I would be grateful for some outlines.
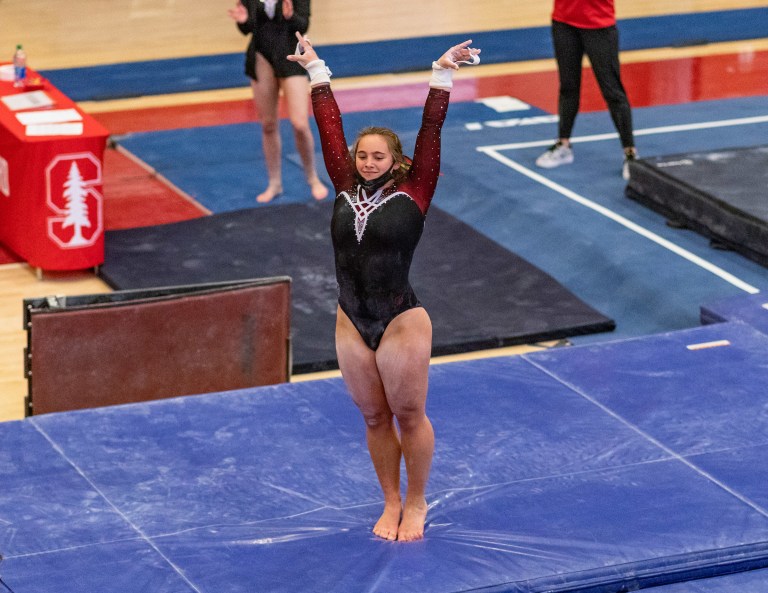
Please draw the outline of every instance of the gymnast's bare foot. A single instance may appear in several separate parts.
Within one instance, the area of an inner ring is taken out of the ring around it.
[[[399,502],[385,503],[384,511],[373,529],[373,533],[381,538],[393,541],[397,539],[398,531],[398,526],[400,522],[401,510],[401,503]]]
[[[314,199],[319,201],[325,199],[329,194],[327,187],[317,178],[309,182],[311,188],[311,192]]]
[[[256,201],[259,203],[267,203],[271,201],[282,192],[282,185],[274,185],[270,183],[264,192],[263,192],[257,196]]]
[[[405,542],[423,539],[424,535],[424,526],[426,519],[428,508],[427,501],[423,499],[415,504],[410,504],[406,499],[406,504],[403,510],[402,520],[399,526],[397,534],[397,540]]]

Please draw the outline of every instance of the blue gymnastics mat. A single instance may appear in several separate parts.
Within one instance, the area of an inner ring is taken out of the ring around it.
[[[339,378],[33,417],[0,424],[0,551],[4,556],[2,579],[15,591],[201,593],[328,591],[339,592],[558,592],[605,593],[681,583],[768,566],[767,419],[764,413],[764,387],[768,378],[768,337],[743,324],[725,323],[656,336],[507,357],[432,366],[428,409],[438,437],[428,496],[430,507],[425,541],[406,544],[381,541],[369,532],[381,509],[380,495],[364,443],[363,424]]]
[[[718,323],[728,321],[743,322],[768,335],[768,296],[764,293],[720,299],[700,306],[702,324]]]
[[[44,71],[43,75],[75,101],[94,101],[170,93],[187,92],[247,86],[242,52],[227,54],[115,64]],[[447,36],[428,36],[417,38],[322,46],[320,52],[337,77],[361,76],[427,70],[431,60],[442,54],[449,46],[469,38],[483,50],[483,64],[549,59],[553,55],[550,26],[496,31],[468,32]],[[624,19],[618,23],[622,51],[666,47],[675,47],[764,37],[768,24],[768,8],[749,8],[745,9]],[[397,60],[370,60],[370,56],[397,56]],[[233,36],[238,34],[233,25]]]

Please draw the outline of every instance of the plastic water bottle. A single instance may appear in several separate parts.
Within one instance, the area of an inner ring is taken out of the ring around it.
[[[17,44],[13,57],[14,75],[14,87],[24,87],[26,76],[26,55],[21,44]]]

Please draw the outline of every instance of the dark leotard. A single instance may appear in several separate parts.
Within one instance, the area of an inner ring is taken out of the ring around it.
[[[238,25],[239,30],[245,35],[252,34],[245,56],[245,74],[256,81],[256,53],[263,55],[272,67],[277,78],[286,78],[290,76],[307,76],[305,69],[298,63],[287,60],[286,56],[294,53],[296,45],[296,31],[305,34],[309,26],[310,12],[310,0],[294,0],[294,15],[289,19],[285,19],[282,14],[282,1],[277,0],[272,19],[266,14],[263,1],[253,0],[242,0],[250,16],[246,22]]]
[[[339,304],[370,348],[376,350],[387,326],[400,313],[420,305],[409,281],[409,272],[414,252],[422,233],[425,216],[434,193],[439,173],[440,159],[440,131],[446,115],[450,93],[444,90],[430,89],[414,151],[413,160],[406,179],[369,195],[357,181],[355,164],[346,143],[339,110],[329,84],[313,87],[312,94],[313,108],[320,134],[326,168],[337,192],[331,226],[339,294]]]

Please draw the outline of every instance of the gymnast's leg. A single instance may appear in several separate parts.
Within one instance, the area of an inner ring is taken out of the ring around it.
[[[407,487],[402,519],[398,531],[398,541],[411,541],[423,538],[427,511],[425,493],[434,450],[434,432],[426,413],[429,363],[432,343],[432,326],[428,315],[422,307],[416,307],[398,315],[388,326],[375,353],[376,362],[389,406],[396,418],[400,431],[401,447],[407,474]]]
[[[339,308],[337,314],[336,337],[336,347],[339,366],[348,389],[354,402],[362,412],[366,425],[366,435],[369,452],[384,495],[384,511],[372,530],[376,535],[385,539],[393,540],[397,539],[402,507],[400,491],[400,477],[401,447],[394,421],[393,414],[388,405],[383,386],[376,364],[376,353],[367,346],[352,323],[343,311]]]

